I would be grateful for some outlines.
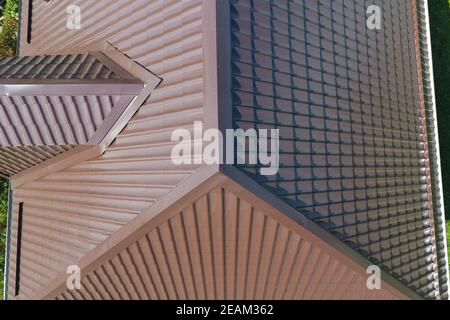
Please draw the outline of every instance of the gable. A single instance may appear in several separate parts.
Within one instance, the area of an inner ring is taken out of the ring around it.
[[[99,144],[134,98],[140,94],[144,87],[144,82],[123,69],[101,52],[92,53],[26,57],[0,58],[0,148],[4,151],[0,153],[1,175],[8,176],[18,174],[70,149],[78,146]]]

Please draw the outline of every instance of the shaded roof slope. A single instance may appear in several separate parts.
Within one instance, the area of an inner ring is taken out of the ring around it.
[[[381,7],[383,25],[381,30],[369,30],[366,25],[366,1],[340,1],[324,2],[292,1],[276,2],[239,0],[229,2],[230,46],[229,60],[231,76],[229,100],[233,105],[233,122],[226,125],[244,129],[280,129],[280,169],[277,175],[262,177],[256,165],[240,165],[240,169],[298,211],[298,215],[305,215],[336,236],[336,241],[341,241],[386,270],[425,297],[447,297],[448,282],[445,259],[445,239],[439,235],[439,267],[435,235],[434,214],[439,222],[441,231],[443,213],[437,200],[433,209],[427,134],[428,126],[424,110],[420,72],[422,56],[418,44],[419,35],[416,1],[379,0],[374,3]]]

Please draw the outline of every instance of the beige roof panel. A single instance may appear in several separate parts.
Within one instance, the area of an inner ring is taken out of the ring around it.
[[[76,247],[60,246],[58,255],[49,255],[41,263],[49,270],[48,277],[42,277],[33,266],[33,250],[25,248],[22,252],[23,271],[28,275],[21,280],[22,298],[32,297],[52,278],[58,274],[53,270],[64,270],[66,265],[76,263],[79,258],[109,237],[153,205],[198,169],[198,165],[175,167],[171,166],[170,154],[171,132],[174,128],[191,126],[194,120],[202,121],[205,97],[204,90],[204,70],[203,31],[211,29],[203,27],[203,17],[208,9],[202,5],[210,1],[119,1],[101,0],[92,5],[92,1],[77,1],[87,15],[83,27],[79,32],[48,33],[45,29],[59,30],[59,26],[66,27],[66,6],[74,1],[54,1],[48,8],[44,2],[37,1],[33,18],[34,29],[40,36],[33,35],[30,48],[26,44],[26,36],[21,38],[21,54],[34,55],[45,53],[51,48],[56,53],[69,54],[92,44],[107,41],[123,54],[163,79],[162,83],[151,92],[151,96],[136,107],[137,112],[126,114],[132,119],[120,121],[124,128],[119,128],[114,140],[103,150],[101,155],[90,160],[78,161],[65,168],[54,171],[44,167],[39,177],[27,182],[27,177],[20,176],[20,182],[13,190],[14,203],[12,229],[17,227],[16,213],[18,202],[24,201],[24,223],[28,223],[26,217],[41,217],[47,224],[37,223],[36,219],[28,219],[30,227],[36,231],[23,238],[23,245],[35,245],[34,249],[52,253],[54,247],[60,243],[66,231],[56,231],[44,242],[37,235],[45,234],[58,219],[70,221],[76,217],[77,222],[68,224],[72,234],[80,233],[75,238]],[[12,231],[11,242],[11,271],[14,267],[16,234]],[[13,299],[14,289],[11,284],[14,277],[12,270],[9,277],[9,298]],[[87,231],[101,236],[86,239],[81,230],[86,230],[86,225],[90,226]],[[128,71],[135,74],[144,73],[133,64]],[[105,18],[100,21],[94,17],[100,7]],[[123,68],[130,66],[129,59],[118,61]],[[97,27],[108,25],[108,33],[102,32]],[[22,16],[22,26],[26,26],[26,12]],[[47,47],[40,47],[41,41],[47,41]],[[27,10],[26,0],[22,9]]]
[[[365,270],[302,227],[279,214],[262,200],[252,195],[230,180],[216,175],[182,199],[130,234],[130,238],[114,246],[96,262],[82,271],[82,290],[64,290],[55,295],[51,293],[46,299],[172,299],[304,299],[308,300],[327,299],[402,299],[407,298],[383,281],[381,290],[369,290],[366,283],[368,275]]]
[[[104,143],[105,138],[114,138],[117,133],[117,123],[130,107],[131,102],[141,95],[145,99],[149,93],[144,87],[153,88],[156,84],[132,75],[102,52],[89,52],[87,53],[0,58],[0,146],[5,151],[0,153],[0,160],[3,164],[1,174],[8,176],[20,173],[37,165],[64,151],[78,145],[95,145]],[[11,162],[11,153],[22,156]],[[20,152],[24,148],[34,148],[32,152]],[[51,153],[45,152],[46,149],[53,149]],[[110,47],[109,52],[113,51]]]
[[[221,34],[216,8],[219,1],[201,0],[179,1],[117,0],[60,0],[49,3],[33,2],[32,27],[28,28],[28,0],[23,4],[20,51],[22,55],[56,54],[65,55],[94,50],[101,51],[121,68],[147,84],[122,113],[115,113],[112,120],[104,120],[113,127],[106,135],[94,135],[99,145],[79,152],[75,148],[39,164],[34,168],[13,177],[10,263],[7,289],[10,299],[401,299],[421,298],[386,270],[382,270],[382,290],[368,290],[366,268],[373,263],[330,232],[233,167],[222,166],[174,165],[171,159],[173,130],[181,127],[191,130],[195,121],[202,121],[206,127],[215,127],[229,117],[217,105],[222,102],[220,52],[215,33]],[[15,278],[18,205],[23,202],[23,229],[21,259],[20,294],[15,296]],[[66,6],[74,4],[81,8],[83,16],[81,30],[66,30]],[[81,291],[69,291],[66,287],[68,265],[80,265],[83,274]],[[258,9],[272,3],[256,0]],[[338,2],[352,13],[351,7]],[[101,70],[101,77],[109,77]]]

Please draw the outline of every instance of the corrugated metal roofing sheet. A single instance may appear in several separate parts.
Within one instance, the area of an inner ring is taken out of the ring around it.
[[[72,145],[95,144],[107,134],[108,124],[113,126],[115,120],[125,109],[133,98],[142,91],[144,84],[118,66],[102,53],[94,52],[82,54],[32,56],[0,58],[0,146],[9,148],[10,153],[0,152],[0,159],[3,163],[1,174],[6,175],[14,174],[29,168],[51,157],[49,153],[45,153],[43,146],[56,150],[63,148],[69,149]],[[19,158],[7,166],[12,152],[29,156],[21,163]],[[20,153],[23,146],[34,148],[32,153]],[[110,113],[114,119],[109,119]],[[115,113],[111,112],[115,107]]]
[[[254,0],[251,5],[248,1],[231,1],[231,27],[234,124],[237,128],[280,129],[280,171],[275,176],[261,176],[257,166],[242,165],[241,169],[271,191],[334,234],[342,241],[387,270],[424,296],[433,297],[439,294],[433,257],[433,237],[428,196],[426,145],[424,139],[423,115],[420,111],[418,68],[416,55],[413,8],[411,1],[381,0],[369,2],[380,7],[382,14],[382,30],[370,31],[366,25],[366,11],[369,1],[360,0],[350,1],[339,0],[330,2],[285,1],[273,2]]]
[[[157,226],[87,274],[82,276],[82,290],[65,290],[57,296],[57,300],[112,299],[186,299],[190,300],[201,299],[243,299],[248,300],[259,299],[402,299],[402,295],[382,286],[381,290],[371,290],[367,288],[365,271],[357,271],[344,259],[339,258],[316,242],[281,223],[239,194],[225,187],[218,187],[194,201],[185,203],[181,210],[171,213]]]
[[[429,285],[429,272],[422,267],[422,252],[429,257],[427,239],[423,235],[427,213],[420,198],[420,175],[406,175],[417,159],[417,114],[412,114],[409,103],[414,104],[414,83],[398,83],[393,93],[389,82],[404,71],[414,73],[414,65],[397,66],[400,61],[415,51],[400,48],[401,58],[381,55],[377,61],[388,64],[389,69],[371,74],[373,67],[359,60],[357,48],[368,42],[375,50],[370,57],[375,58],[388,47],[383,41],[399,43],[399,34],[370,36],[360,43],[353,18],[354,8],[341,0],[334,1],[336,21],[329,19],[332,7],[318,5],[319,13],[309,7],[306,20],[301,1],[277,2],[259,13],[259,6],[268,6],[270,2],[255,0],[252,8],[233,3],[232,12],[239,13],[241,20],[233,16],[234,63],[241,59],[239,82],[243,87],[233,89],[236,111],[254,119],[272,119],[269,124],[290,123],[287,130],[295,130],[304,117],[309,117],[305,128],[311,132],[306,142],[320,151],[324,128],[336,127],[338,154],[321,155],[316,149],[303,155],[310,160],[293,173],[291,165],[283,166],[279,181],[264,181],[280,190],[298,174],[312,194],[338,180],[336,190],[342,200],[336,217],[326,216],[330,212],[318,205],[316,220],[338,218],[345,235],[367,244],[367,239],[372,239],[372,225],[384,227],[376,229],[378,243],[368,245],[391,265],[406,261],[405,270],[400,266],[402,277]],[[21,44],[22,54],[44,54],[49,45],[56,51],[107,40],[122,52],[165,79],[100,159],[87,161],[21,186],[14,191],[9,292],[14,291],[15,244],[18,202],[24,201],[24,233],[22,255],[21,298],[32,297],[59,274],[167,194],[196,170],[197,166],[173,166],[170,159],[172,129],[191,126],[195,120],[202,120],[204,109],[204,1],[114,1],[62,0],[48,4],[39,1],[33,7],[32,45]],[[206,208],[213,195],[205,196],[147,235],[84,279],[84,292],[71,294],[67,293],[57,298],[87,298],[148,297],[153,298],[201,296],[209,297],[376,298],[396,298],[391,294],[380,290],[367,292],[364,276],[336,262],[323,251],[310,249],[307,264],[303,255],[314,245],[267,216],[251,211],[253,205],[226,191],[228,201],[244,205],[227,212],[227,237],[239,237],[228,241],[206,241],[209,235],[220,236],[219,219],[210,225],[198,224],[198,218],[210,222],[223,212]],[[359,86],[372,85],[373,77],[384,82],[374,86],[369,99],[372,103],[399,102],[403,110],[369,105],[370,127],[363,122],[361,114],[343,108],[326,110],[335,117],[324,124],[323,109],[317,98],[351,94],[352,98],[342,98],[353,107],[362,105]],[[333,84],[339,83],[345,89],[324,95],[323,68],[324,62],[315,58],[331,55],[316,44],[327,39],[318,37],[317,30],[328,34],[335,28],[337,33],[331,42],[343,55],[332,51],[339,74],[332,75]],[[371,162],[368,168],[326,168],[316,163],[322,161],[359,161],[365,157],[358,145],[365,126],[372,129],[368,134],[376,137],[367,142],[367,149],[377,161]],[[303,258],[276,261],[275,267],[268,267],[269,253],[268,247],[288,248],[286,237],[303,245],[288,247]],[[308,80],[307,114],[293,112],[297,97],[282,99],[287,92],[294,92],[291,80],[300,88]],[[80,5],[83,16],[83,29],[68,31],[65,27],[68,4]],[[270,240],[256,242],[265,256],[239,254],[258,251],[246,246],[236,247],[239,239],[250,239],[249,229],[252,237],[260,235]],[[375,207],[364,211],[370,219],[362,222],[353,214],[362,202]],[[189,241],[174,241],[169,228],[178,227],[177,238],[188,228],[199,232],[188,233]],[[201,254],[215,248],[219,259],[229,259],[223,264],[211,262],[212,256]],[[261,49],[259,64],[251,65],[251,48]],[[188,251],[196,261],[195,265],[171,263],[178,259],[186,259]],[[274,273],[283,276],[283,289],[277,289],[272,281]],[[407,14],[399,9],[403,34],[408,28]],[[286,41],[292,33],[301,38],[287,40],[296,46],[296,50],[286,50]],[[263,233],[261,224],[248,224],[249,216],[266,222]],[[150,261],[143,261],[137,243],[145,249]],[[379,193],[385,196],[380,203],[366,196]],[[317,18],[321,24],[332,20],[332,28],[317,28]],[[403,145],[404,153],[397,157],[394,142]],[[261,272],[239,272],[248,264]],[[269,117],[262,106],[277,106],[277,115],[269,108]],[[375,193],[357,193],[360,185]],[[255,32],[241,32],[252,22]],[[260,75],[258,81],[242,81],[256,74]],[[304,79],[307,68],[316,79]],[[291,138],[286,149],[297,150]],[[183,255],[163,255],[178,249]],[[333,279],[337,282],[320,282],[320,277]],[[275,53],[282,58],[273,61],[269,53]],[[223,252],[218,243],[224,243],[229,252]],[[226,274],[233,274],[242,281],[236,282]],[[314,201],[323,201],[323,197],[312,195]],[[345,40],[351,33],[358,41]],[[219,284],[211,280],[217,271]],[[251,87],[261,93],[252,97]],[[245,106],[254,107],[253,112],[245,112]],[[389,205],[394,207],[394,216],[390,217]],[[349,80],[358,74],[361,82]],[[164,266],[164,271],[154,270],[159,265]],[[267,30],[272,24],[276,26],[272,32]],[[350,34],[340,32],[345,26]],[[355,208],[350,211],[344,201]],[[107,280],[105,270],[113,276]],[[293,10],[285,10],[286,2]],[[412,185],[416,193],[408,193]],[[169,276],[176,270],[176,279]],[[303,65],[308,58],[311,66]],[[411,244],[405,252],[405,242]],[[264,290],[252,290],[253,285]],[[296,61],[287,67],[288,60]],[[98,19],[99,11],[105,19]],[[360,11],[361,0],[356,2]]]
[[[64,152],[69,150],[74,146],[68,145],[58,146],[57,144],[52,146],[22,146],[8,147],[0,146],[0,173],[1,173],[7,176],[11,176],[25,170]]]
[[[106,40],[119,50],[164,79],[101,158],[82,163],[15,189],[14,193],[11,251],[11,272],[9,276],[9,298],[14,299],[15,230],[18,201],[24,201],[24,219],[22,259],[24,276],[21,280],[21,297],[31,297],[69,264],[75,263],[78,259],[173,189],[178,183],[197,169],[197,165],[173,167],[170,158],[171,133],[174,128],[192,126],[194,120],[202,121],[204,100],[203,58],[202,1],[172,1],[122,0],[116,1],[62,0],[49,3],[38,1],[33,6],[33,30],[31,47],[26,46],[26,35],[21,36],[21,55],[42,55],[50,48],[55,51],[81,46],[99,41]],[[82,29],[69,31],[66,27],[66,7],[70,4],[79,5],[83,11]],[[53,227],[61,219],[67,222],[66,228],[59,230]],[[70,246],[64,238],[69,232],[73,235]],[[37,259],[35,252],[45,252],[45,259]],[[22,15],[21,25],[26,25],[26,15]]]
[[[120,76],[116,74],[105,65],[88,52],[83,54],[45,56],[47,55],[39,56],[5,57],[0,58],[0,81],[6,79],[51,79],[55,80],[68,79],[90,80],[97,79],[120,79]]]
[[[0,96],[0,146],[43,145],[68,145],[87,144],[93,135],[118,101],[121,96],[41,96],[19,97]]]

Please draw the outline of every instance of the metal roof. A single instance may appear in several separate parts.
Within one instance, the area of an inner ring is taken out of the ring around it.
[[[0,67],[1,81],[8,79],[44,79],[63,80],[76,79],[80,80],[111,79],[120,79],[119,75],[115,73],[93,55],[88,52],[83,54],[61,55],[26,56],[6,57],[0,58]]]
[[[231,80],[229,101],[233,106],[233,124],[235,128],[280,129],[280,170],[276,176],[261,176],[258,166],[240,165],[240,169],[270,191],[333,234],[342,242],[377,264],[425,297],[447,297],[447,267],[441,258],[441,272],[437,269],[434,215],[439,221],[439,227],[442,231],[442,207],[433,208],[431,197],[426,116],[421,95],[420,50],[416,45],[418,41],[416,2],[381,0],[373,2],[382,8],[383,29],[370,31],[366,25],[366,8],[368,0],[322,2],[288,1],[277,3],[255,0],[251,4],[247,1],[230,1],[230,48]],[[445,245],[445,240],[440,236],[440,251]]]
[[[104,51],[94,45],[106,41],[124,55],[122,61],[112,60],[137,77],[141,74],[145,83],[151,83],[149,69],[165,80],[147,97],[127,112],[125,119],[119,119],[111,145],[101,155],[89,160],[78,160],[70,165],[55,171],[47,170],[44,175],[13,188],[9,287],[14,284],[15,230],[18,201],[24,200],[24,230],[21,273],[27,274],[21,280],[21,297],[31,297],[44,289],[55,276],[69,264],[73,264],[162,198],[197,169],[198,165],[174,167],[170,159],[171,131],[179,127],[187,127],[197,120],[202,120],[206,103],[213,91],[204,92],[204,79],[206,72],[202,61],[209,59],[202,46],[206,35],[211,28],[203,29],[203,17],[210,2],[196,1],[155,2],[146,0],[102,0],[98,1],[84,0],[76,2],[89,19],[84,19],[82,30],[66,32],[66,7],[74,1],[33,1],[33,31],[30,45],[26,43],[28,1],[24,0],[22,9],[20,54],[25,55],[65,54],[80,51],[85,48],[89,50]],[[9,299],[15,298],[10,290]],[[72,236],[67,240],[67,233]],[[13,186],[16,180],[12,177]]]
[[[394,9],[385,14],[394,33],[383,32],[366,35],[365,30],[355,28],[355,13],[365,16],[364,0],[322,2],[300,1],[252,1],[253,6],[246,6],[246,1],[219,1],[77,0],[85,18],[82,29],[67,31],[65,9],[74,0],[36,1],[30,7],[23,0],[20,53],[31,55],[71,51],[106,40],[130,58],[118,64],[126,68],[132,60],[165,79],[148,100],[144,98],[123,118],[112,143],[99,155],[89,158],[72,156],[56,167],[44,167],[38,177],[31,174],[12,189],[9,292],[14,292],[18,202],[24,202],[20,295],[11,299],[42,298],[75,299],[135,297],[200,297],[381,298],[419,298],[407,285],[430,297],[439,297],[433,239],[431,218],[428,170],[414,171],[426,165],[423,119],[415,92],[419,87],[413,29],[411,25],[413,7],[399,1],[373,0]],[[178,127],[190,128],[195,120],[212,127],[231,118],[232,103],[235,122],[284,127],[281,173],[272,180],[251,175],[252,167],[222,171],[236,181],[233,188],[223,185],[214,190],[210,177],[218,175],[219,167],[190,165],[174,166],[171,160],[171,132]],[[335,190],[350,206],[370,205],[370,210],[361,210],[359,215],[345,207],[334,217],[319,203],[316,210],[304,210],[286,199],[290,195],[284,191],[294,190],[295,197],[313,197],[310,209],[318,202],[333,199]],[[367,265],[379,263],[358,247],[367,243],[372,254],[379,248],[387,255],[382,273],[383,290],[367,292],[364,279]],[[79,264],[83,275],[83,291],[66,293],[66,265]],[[352,93],[346,109],[332,103],[328,110],[339,125],[325,118],[318,100],[335,98],[336,93],[342,96]],[[337,149],[326,149],[339,154],[321,154],[321,144],[333,144],[320,140],[328,130],[339,138]],[[368,157],[357,145],[364,129],[371,138],[362,149],[372,153]],[[351,164],[338,169],[327,163],[336,159]],[[255,241],[254,247],[245,246],[253,236],[262,235],[266,241]],[[323,70],[334,64],[339,73],[331,76]],[[308,130],[308,141],[297,140],[300,130]],[[379,202],[372,198],[372,190],[387,195]],[[333,218],[339,218],[341,231],[333,233]],[[297,252],[286,238],[304,243]],[[358,168],[367,158],[376,159],[365,169]],[[372,87],[370,96],[361,95],[361,87]],[[399,259],[403,263],[398,274],[392,267]],[[368,65],[367,58],[389,66]],[[308,144],[312,152],[302,153],[303,145],[296,142]],[[233,91],[221,82],[233,80]],[[306,97],[307,108],[295,103]],[[27,17],[28,7],[34,12],[32,22]],[[369,235],[374,224],[378,239]],[[355,238],[352,243],[344,242],[342,236]],[[145,248],[144,261],[137,247]],[[399,142],[401,147],[388,146],[389,142]],[[399,71],[410,71],[411,80]],[[180,239],[187,229],[195,231]],[[412,280],[424,285],[418,290]],[[298,163],[293,154],[300,151]],[[113,278],[104,277],[106,269]],[[196,263],[178,263],[191,259]],[[30,29],[30,43],[25,42]],[[378,245],[367,240],[381,240]],[[398,175],[412,172],[407,178]],[[359,193],[359,186],[368,191]],[[266,111],[267,105],[277,107]]]
[[[104,54],[100,52],[77,54],[32,56],[0,58],[0,146],[3,150],[0,154],[1,174],[11,176],[51,158],[56,155],[77,145],[99,144],[118,118],[123,113],[134,98],[140,94],[144,86],[142,80],[134,77],[116,64]],[[33,152],[24,152],[24,150],[33,150]],[[16,159],[10,158],[14,154]]]
[[[40,146],[16,146],[12,147],[8,146],[0,146],[0,174],[4,176],[10,176],[23,171],[69,150],[74,147],[71,145],[65,145],[57,146],[59,145],[49,146],[42,145]]]
[[[34,298],[66,300],[89,299],[142,299],[146,300],[167,299],[231,299],[269,299],[405,299],[405,294],[383,281],[380,291],[367,289],[366,268],[354,266],[353,261],[296,223],[292,223],[262,198],[255,197],[250,191],[242,190],[241,185],[218,173],[197,187],[192,186],[189,194],[158,213],[158,219],[153,219],[148,215],[138,223],[130,224],[110,238],[109,247],[101,259],[92,256],[79,262],[83,272],[80,290],[68,290],[63,282],[56,281]],[[101,245],[100,252],[106,247]]]

